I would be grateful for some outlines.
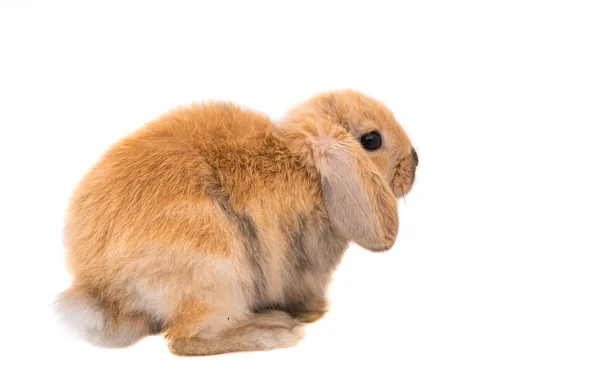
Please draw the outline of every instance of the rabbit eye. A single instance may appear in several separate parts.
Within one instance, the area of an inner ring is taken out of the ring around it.
[[[362,147],[366,149],[371,151],[376,150],[380,148],[382,144],[382,140],[380,134],[376,131],[374,131],[361,136],[360,140]]]

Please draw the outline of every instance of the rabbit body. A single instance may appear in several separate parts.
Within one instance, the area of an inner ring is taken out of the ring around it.
[[[195,355],[293,346],[303,337],[303,323],[318,319],[327,310],[326,291],[329,280],[351,239],[331,220],[323,185],[322,165],[315,158],[308,162],[302,151],[294,148],[294,142],[265,115],[227,103],[213,102],[180,108],[149,123],[108,150],[77,187],[71,200],[65,230],[67,265],[73,277],[73,286],[59,296],[57,307],[66,323],[87,340],[95,345],[109,347],[129,346],[147,335],[163,333],[173,353]],[[394,241],[396,224],[389,227]]]

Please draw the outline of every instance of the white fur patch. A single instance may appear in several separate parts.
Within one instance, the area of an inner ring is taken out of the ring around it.
[[[71,295],[67,292],[60,295],[55,304],[55,310],[60,320],[80,338],[97,346],[103,346],[105,339],[106,320],[101,311],[84,298]]]
[[[132,288],[132,293],[130,296],[131,307],[133,310],[143,312],[149,316],[164,322],[169,321],[174,312],[176,301],[171,298],[166,290],[149,286],[145,283],[141,282],[136,282]]]
[[[75,334],[81,339],[93,345],[101,347],[125,347],[131,345],[137,341],[145,334],[143,328],[132,326],[130,322],[124,321],[117,327],[112,327],[112,319],[108,317],[88,298],[71,294],[67,291],[59,296],[55,304],[55,310],[60,320]]]

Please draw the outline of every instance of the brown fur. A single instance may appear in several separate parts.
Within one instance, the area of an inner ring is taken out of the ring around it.
[[[93,343],[103,346],[128,346],[149,333],[164,332],[173,353],[194,355],[292,346],[303,337],[301,322],[315,321],[327,311],[326,287],[350,240],[372,250],[389,249],[396,239],[398,225],[396,197],[407,193],[413,183],[416,160],[409,139],[385,106],[357,92],[344,91],[320,95],[291,111],[279,126],[262,114],[227,103],[213,102],[180,108],[152,122],[108,150],[77,187],[70,204],[65,231],[67,263],[73,278],[73,286],[59,297],[58,306],[66,320]],[[364,151],[356,139],[375,128],[383,134],[384,146],[378,151]]]

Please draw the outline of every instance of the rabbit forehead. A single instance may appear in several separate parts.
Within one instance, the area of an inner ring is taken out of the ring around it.
[[[382,149],[387,150],[386,156],[393,159],[410,154],[412,147],[411,141],[402,127],[398,122],[390,109],[380,101],[354,90],[342,90],[321,94],[306,103],[305,109],[314,109],[325,116],[331,121],[344,127],[350,133],[357,138],[369,132],[377,130],[382,134],[384,142]]]

